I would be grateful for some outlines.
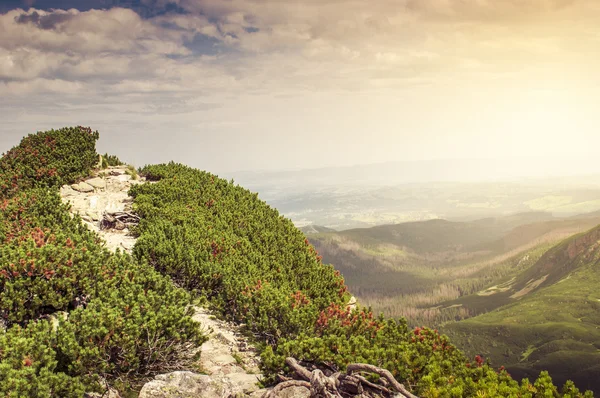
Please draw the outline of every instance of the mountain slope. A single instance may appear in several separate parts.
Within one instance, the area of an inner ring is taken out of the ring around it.
[[[307,235],[326,261],[334,264],[343,273],[350,288],[362,303],[391,316],[406,316],[411,324],[435,326],[441,321],[456,320],[490,311],[511,301],[510,296],[522,289],[534,275],[522,274],[525,270],[534,265],[545,252],[561,240],[600,224],[599,217],[555,219],[544,213],[524,213],[495,219],[491,218],[466,222],[436,220]]]
[[[484,355],[496,363],[503,363],[515,377],[532,376],[541,369],[548,369],[557,380],[562,381],[571,378],[584,387],[600,391],[600,384],[597,380],[600,373],[600,273],[600,226],[587,232],[568,239],[551,249],[533,266],[522,274],[508,293],[514,302],[495,311],[462,321],[445,325],[442,329],[469,353]]]
[[[559,391],[545,372],[533,383],[518,383],[503,370],[497,371],[476,358],[473,362],[435,330],[408,327],[406,320],[375,316],[370,309],[345,306],[350,296],[340,272],[322,262],[314,247],[294,225],[253,193],[209,173],[173,163],[146,167],[139,172],[153,183],[134,185],[130,191],[140,223],[132,229],[138,236],[132,255],[103,249],[101,239],[86,228],[79,217],[72,217],[60,201],[59,186],[90,176],[97,156],[94,145],[99,136],[89,129],[77,128],[40,133],[29,137],[0,160],[0,312],[6,330],[0,332],[0,394],[12,397],[82,397],[85,390],[103,392],[107,386],[134,387],[150,376],[176,369],[197,370],[196,351],[206,338],[193,319],[193,298],[200,299],[235,323],[243,323],[248,335],[258,343],[266,383],[291,375],[284,361],[289,356],[327,371],[345,370],[349,363],[363,362],[384,368],[420,397],[473,396],[555,396],[584,397],[571,383]]]

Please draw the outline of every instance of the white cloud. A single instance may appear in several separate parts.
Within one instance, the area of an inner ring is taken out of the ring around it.
[[[356,140],[391,126],[390,131],[420,129],[426,138],[426,129],[447,128],[445,123],[429,116],[430,108],[451,121],[446,124],[473,136],[475,108],[487,100],[501,111],[512,106],[510,96],[532,87],[595,87],[599,82],[596,71],[600,65],[597,54],[599,5],[594,0],[375,0],[289,0],[142,0],[145,5],[162,8],[174,2],[189,13],[169,13],[145,19],[130,9],[116,8],[83,12],[75,10],[13,10],[0,17],[0,118],[7,119],[18,109],[33,124],[64,120],[61,124],[97,122],[114,131],[136,124],[155,130],[201,126],[229,137],[227,128],[236,129],[242,137],[249,131],[267,134],[269,141],[281,131],[308,132],[317,139],[342,124]],[[480,90],[493,93],[473,105],[469,98]],[[343,105],[330,115],[318,107],[329,108],[329,102]],[[281,104],[298,107],[287,111]],[[501,120],[500,112],[489,119]],[[592,93],[584,96],[592,104]],[[313,119],[301,115],[305,110]],[[311,154],[313,161],[321,155]]]

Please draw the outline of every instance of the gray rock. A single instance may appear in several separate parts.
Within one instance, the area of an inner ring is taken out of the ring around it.
[[[94,187],[89,184],[85,183],[87,182],[82,182],[80,183],[71,185],[71,188],[76,191],[84,193],[92,192],[94,191]]]
[[[100,189],[105,189],[106,187],[106,181],[103,179],[99,177],[97,177],[86,181],[86,183],[90,185],[95,188]]]
[[[223,365],[236,364],[237,362],[236,360],[232,355],[228,354],[222,354],[212,358],[212,362],[219,365]]]
[[[257,385],[258,379],[257,375],[244,373],[231,373],[226,376],[228,380],[232,385],[234,390],[241,389],[241,392],[248,394],[259,390],[259,387]]]
[[[302,387],[290,387],[280,391],[276,394],[275,393],[275,397],[280,398],[310,398],[310,391],[308,388]]]
[[[271,390],[269,389],[260,389],[249,394],[249,397],[252,398],[262,398]]]
[[[231,346],[235,346],[237,340],[233,333],[228,333],[224,331],[223,331],[216,334],[216,338],[223,342],[223,343],[227,344]]]
[[[99,221],[100,217],[99,217],[98,213],[90,211],[87,211],[85,215],[93,221]]]
[[[219,398],[231,396],[231,391],[227,385],[206,375],[201,375],[190,372],[180,371],[156,376],[155,380],[145,384],[139,394],[139,398],[195,398],[199,397],[206,398]]]
[[[121,397],[120,393],[116,390],[114,389],[110,389],[105,392],[101,394],[99,393],[88,393],[84,394],[84,398],[121,398]]]

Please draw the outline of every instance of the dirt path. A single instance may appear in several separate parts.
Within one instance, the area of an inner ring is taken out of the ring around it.
[[[200,322],[204,331],[209,335],[209,340],[202,345],[200,365],[202,371],[213,381],[224,387],[228,394],[235,396],[246,395],[263,396],[256,384],[261,377],[258,367],[259,360],[255,350],[241,334],[236,326],[216,319],[207,309],[197,307],[194,319]],[[127,228],[120,230],[101,230],[100,225],[104,212],[131,211],[132,198],[127,195],[132,185],[144,183],[144,179],[134,181],[126,171],[126,167],[111,167],[96,173],[95,177],[80,183],[62,187],[60,191],[63,202],[71,204],[71,212],[79,214],[86,226],[101,236],[106,242],[107,248],[113,251],[120,249],[130,253],[135,243],[135,238],[130,236]],[[167,380],[177,379],[164,374],[148,384],[154,383],[152,391],[160,391],[162,384],[168,386],[170,392],[163,395],[150,395],[160,397],[173,397],[186,396],[184,391],[172,391],[178,388],[186,389],[190,386],[177,386]]]

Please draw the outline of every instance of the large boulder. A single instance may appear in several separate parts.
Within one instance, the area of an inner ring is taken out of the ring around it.
[[[233,394],[228,385],[207,375],[201,375],[186,371],[175,372],[156,376],[155,380],[145,384],[139,394],[139,398],[219,398],[228,397]]]

